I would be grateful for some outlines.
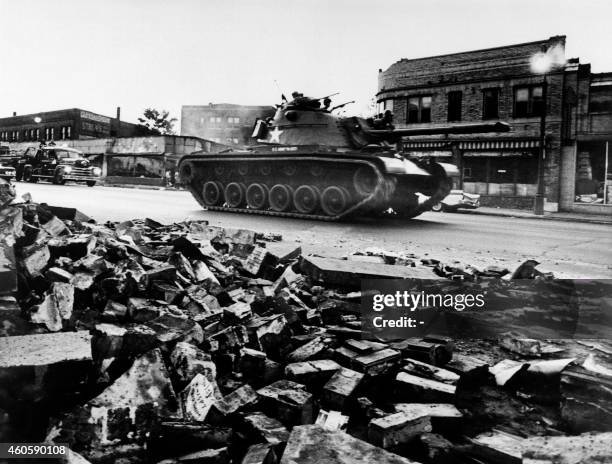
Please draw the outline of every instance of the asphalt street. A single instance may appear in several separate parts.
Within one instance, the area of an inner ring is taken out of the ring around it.
[[[450,263],[454,260],[479,266],[490,264],[503,265],[511,269],[528,257],[541,262],[539,269],[554,272],[556,276],[566,278],[612,278],[612,226],[549,220],[485,216],[462,213],[426,213],[412,220],[384,219],[367,219],[336,223],[206,211],[201,209],[189,193],[182,191],[135,189],[97,186],[92,188],[71,184],[60,186],[45,183],[33,184],[20,182],[16,184],[18,195],[30,192],[35,202],[77,208],[99,222],[124,220],[149,217],[164,223],[175,222],[187,219],[204,219],[215,225],[283,234],[283,243],[270,246],[290,247],[298,243],[304,252],[328,256],[339,257],[354,251],[376,246],[390,251],[409,252]]]

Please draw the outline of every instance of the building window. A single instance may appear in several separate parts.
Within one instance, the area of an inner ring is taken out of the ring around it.
[[[603,85],[597,86],[591,85],[589,93],[589,111],[593,113],[608,113],[612,112],[612,86],[608,85]]]
[[[227,122],[230,124],[239,124],[240,122],[240,118],[238,117],[227,117]]]
[[[426,123],[431,122],[431,106],[432,96],[421,96],[419,97],[409,97],[408,100],[407,119],[407,123]]]
[[[215,118],[216,117],[213,116],[209,117],[209,121],[210,123],[214,123],[215,122]]]
[[[71,133],[71,126],[67,126],[67,138],[70,139],[72,134]]]
[[[542,116],[544,107],[543,96],[543,86],[531,86],[529,87],[519,87],[515,88],[514,99],[514,118]]]
[[[589,142],[579,143],[576,165],[575,190],[575,201],[579,203],[602,204],[612,204],[612,161],[610,151],[610,144],[608,140],[605,142]]]
[[[54,128],[52,128],[54,127],[50,128],[50,135],[49,139],[51,140],[54,140]]]
[[[392,99],[387,99],[377,102],[377,114],[382,114],[387,110],[391,111],[392,113],[394,110],[394,100]]]
[[[495,88],[483,90],[483,119],[493,119],[498,118],[499,114],[498,112],[499,96],[499,89]]]
[[[452,91],[448,93],[448,121],[461,121],[462,111],[462,91]]]
[[[536,194],[537,186],[537,168],[538,162],[537,151],[514,156],[487,156],[483,153],[474,152],[470,153],[464,153],[463,166],[463,188],[466,192],[492,196],[506,196],[531,197]]]

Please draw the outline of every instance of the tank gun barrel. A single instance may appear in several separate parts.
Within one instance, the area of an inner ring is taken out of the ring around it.
[[[455,134],[492,133],[493,132],[510,132],[510,124],[498,121],[490,123],[481,123],[454,125],[443,127],[408,128],[402,129],[363,129],[367,135],[377,139],[383,139],[391,142],[396,141],[405,136],[411,136]]]
[[[355,100],[351,100],[353,101],[349,101],[336,106],[332,108],[331,108],[330,112],[343,107],[350,104],[355,103]]]

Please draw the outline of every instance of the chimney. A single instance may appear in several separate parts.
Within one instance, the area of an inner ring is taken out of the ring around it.
[[[117,107],[116,112],[116,118],[118,123],[120,122],[121,112],[121,108],[119,107]]]
[[[14,110],[13,115],[13,117],[17,116],[17,114]]]

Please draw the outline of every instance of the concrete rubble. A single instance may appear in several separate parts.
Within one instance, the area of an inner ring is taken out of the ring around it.
[[[495,339],[454,340],[441,336],[384,341],[361,331],[360,278],[397,278],[499,282],[512,278],[552,279],[529,262],[514,271],[493,266],[480,270],[465,264],[373,249],[359,252],[344,260],[302,255],[301,249],[271,246],[280,236],[212,226],[201,220],[164,225],[150,219],[98,224],[80,211],[17,200],[8,185],[0,184],[0,441],[49,442],[68,444],[72,462],[263,464],[342,463],[485,463],[606,462],[612,460],[609,444],[612,427],[612,348],[607,341],[554,340],[546,343],[512,332]]]

